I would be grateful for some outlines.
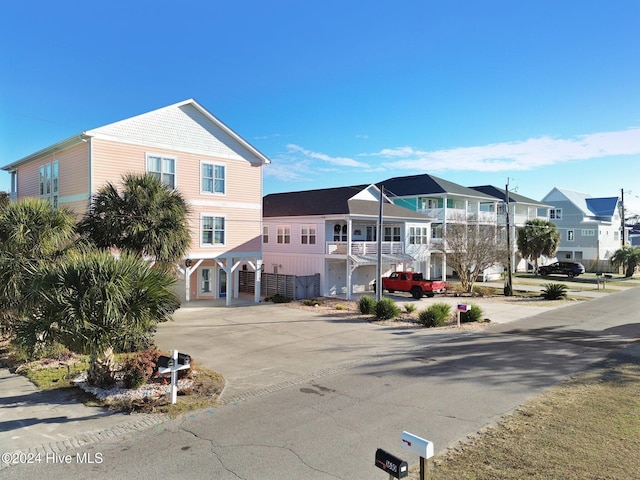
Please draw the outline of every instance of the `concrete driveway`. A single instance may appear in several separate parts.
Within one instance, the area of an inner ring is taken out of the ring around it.
[[[228,307],[212,302],[194,302],[176,311],[173,321],[159,325],[155,340],[160,349],[175,349],[191,355],[195,362],[220,373],[228,380],[221,401],[227,403],[274,391],[370,362],[372,358],[406,352],[408,345],[423,345],[430,343],[437,343],[456,336],[465,335],[468,331],[448,328],[434,329],[410,328],[403,326],[386,326],[370,323],[364,318],[345,315],[339,311],[319,312],[309,309],[294,308],[288,305],[268,303],[234,307]],[[507,323],[566,305],[566,303],[510,302],[479,298],[473,300],[493,323]],[[407,296],[406,302],[415,303],[419,310],[435,302],[460,303],[460,298],[440,297],[415,301]],[[409,344],[405,341],[409,335],[413,341]],[[405,298],[395,298],[400,304]],[[424,337],[419,342],[414,337]]]

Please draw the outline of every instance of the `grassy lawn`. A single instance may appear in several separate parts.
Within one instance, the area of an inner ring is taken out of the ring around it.
[[[543,480],[597,479],[626,480],[639,477],[640,467],[640,359],[620,361],[612,359],[593,367],[550,389],[522,406],[495,426],[487,428],[471,439],[452,448],[445,454],[435,457],[427,476],[431,480],[485,480]],[[411,468],[411,480],[419,478],[417,466]]]

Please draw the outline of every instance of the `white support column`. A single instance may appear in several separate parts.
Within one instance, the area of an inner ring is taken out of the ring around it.
[[[445,281],[446,281],[447,275],[447,270],[446,253],[443,253],[442,258],[442,280]]]
[[[184,270],[185,284],[185,301],[188,302],[191,300],[190,280],[192,273],[196,271],[198,267],[202,264],[203,260],[200,259],[190,266],[185,266]]]

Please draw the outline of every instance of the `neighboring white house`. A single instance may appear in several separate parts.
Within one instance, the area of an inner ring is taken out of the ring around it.
[[[443,271],[434,272],[435,276],[445,278],[451,271],[446,266],[446,256],[447,252],[444,240],[447,224],[464,222],[473,222],[483,226],[495,227],[497,236],[506,237],[506,217],[507,207],[505,191],[494,186],[482,186],[469,188],[428,174],[417,175],[391,178],[380,183],[397,204],[424,214],[432,219],[431,237],[428,241],[433,258],[439,257],[432,265],[442,265]],[[516,255],[515,238],[516,227],[524,225],[526,221],[536,218],[547,219],[548,206],[523,196],[509,192],[509,206],[512,248],[512,264],[514,269],[526,270],[526,263]],[[499,279],[504,266],[497,264],[483,273],[485,279]]]
[[[266,195],[263,200],[263,267],[265,272],[296,275],[321,275],[321,294],[325,296],[344,295],[350,300],[352,293],[370,291],[376,276],[377,252],[377,225],[380,191],[374,184],[353,186]],[[428,278],[432,270],[429,243],[431,236],[430,220],[427,216],[396,205],[388,198],[383,195],[382,256],[383,275],[399,270],[421,270]]]
[[[588,194],[555,187],[541,200],[545,203],[552,205],[550,212],[550,221],[555,224],[561,235],[560,245],[556,255],[558,260],[575,260],[583,263],[587,271],[600,270],[599,261],[607,260],[622,246],[622,223],[619,211],[619,197],[613,197],[595,198]]]

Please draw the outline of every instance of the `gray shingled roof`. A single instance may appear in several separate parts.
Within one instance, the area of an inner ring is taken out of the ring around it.
[[[390,195],[402,197],[418,195],[451,194],[490,200],[495,200],[494,198],[481,192],[463,186],[428,174],[421,174],[412,176],[394,177],[378,183],[388,190]]]
[[[474,190],[484,193],[488,195],[504,201],[506,191],[497,187],[490,185],[486,185],[482,186],[476,186],[468,187]],[[518,194],[514,192],[510,191],[509,194],[509,201],[512,203],[520,203],[536,205],[541,206],[549,206],[538,201]]]
[[[263,217],[331,215],[378,216],[378,202],[366,200],[352,199],[356,194],[368,187],[368,184],[351,186],[272,194],[266,195],[263,199]],[[383,203],[383,215],[387,217],[423,220],[429,220],[426,216],[414,211],[394,204]]]

